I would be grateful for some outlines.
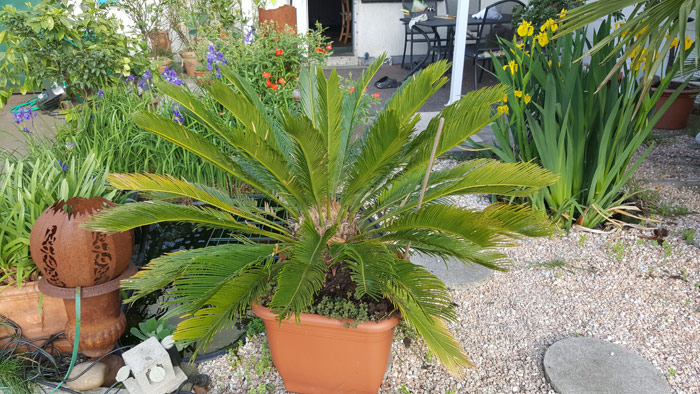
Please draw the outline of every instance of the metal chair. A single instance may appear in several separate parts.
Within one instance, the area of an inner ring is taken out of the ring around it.
[[[476,34],[473,44],[467,44],[465,51],[465,57],[473,59],[474,73],[474,88],[476,89],[479,81],[481,80],[487,62],[490,61],[493,53],[500,51],[500,47],[498,41],[499,37],[506,40],[512,40],[515,33],[515,29],[512,23],[512,16],[519,7],[525,7],[525,4],[517,0],[503,0],[486,7],[484,17],[477,26]],[[486,17],[494,10],[503,17],[500,19],[490,19]],[[478,62],[482,62],[480,75],[477,78],[478,68]]]
[[[412,63],[413,61],[414,47],[414,43],[423,43],[430,44],[435,38],[432,32],[416,31],[408,27],[408,22],[404,22],[405,34],[405,38],[402,59],[402,69],[405,65],[406,52],[409,41],[410,43],[410,57]],[[412,12],[413,0],[402,0],[402,8],[409,10],[409,17],[413,17],[422,13],[420,12]],[[437,0],[429,0],[424,2],[427,6],[437,11]]]

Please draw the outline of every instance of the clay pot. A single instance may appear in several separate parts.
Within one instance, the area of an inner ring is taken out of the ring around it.
[[[654,127],[660,129],[676,130],[686,128],[688,123],[689,117],[693,109],[696,97],[700,92],[700,85],[689,84],[674,101],[669,107]],[[660,109],[666,102],[680,85],[679,83],[672,82],[667,90],[665,90],[656,104],[656,110]],[[653,87],[651,91],[657,91]]]
[[[157,47],[159,49],[168,50],[170,46],[170,40],[167,31],[155,31],[149,34],[149,39],[154,50],[154,52]]]
[[[195,52],[182,52],[181,54],[183,61],[183,65],[187,74],[191,77],[195,77],[195,76],[199,62]]]
[[[0,293],[0,314],[10,319],[19,326],[24,337],[38,345],[42,345],[45,340],[55,334],[63,331],[67,321],[67,316],[63,304],[63,300],[42,295],[38,288],[38,282],[25,282],[20,289],[15,286],[9,286]],[[72,348],[72,344],[66,340],[59,340],[52,342],[60,352],[69,352]],[[14,333],[14,328],[0,324],[0,339]],[[6,338],[0,341],[0,349],[10,340]],[[33,350],[19,348],[18,351],[28,351]]]
[[[281,325],[270,310],[259,305],[252,305],[252,311],[264,321],[272,358],[275,365],[283,379],[287,391],[299,393],[369,393],[376,394],[383,380],[389,359],[394,330],[399,320],[395,317],[379,322],[367,322],[358,324],[356,328],[344,326],[351,320],[344,321],[306,313],[300,314],[300,324],[295,323],[293,318],[282,321]]]
[[[171,65],[172,64],[172,60],[167,58],[165,59],[163,59],[161,63],[158,66],[158,73],[161,74],[165,71],[165,69]]]
[[[108,234],[88,231],[80,226],[92,215],[103,208],[117,206],[104,198],[96,197],[89,199],[78,197],[55,203],[44,211],[35,222],[30,235],[30,249],[32,258],[50,284],[61,287],[91,286],[104,283],[120,275],[126,268],[130,259],[133,246],[133,238],[131,232]]]

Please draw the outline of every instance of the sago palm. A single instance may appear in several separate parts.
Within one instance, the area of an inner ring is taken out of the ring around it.
[[[123,287],[135,290],[132,300],[165,287],[174,315],[185,316],[174,337],[182,343],[200,342],[205,347],[215,333],[245,313],[251,304],[267,296],[267,305],[281,319],[308,311],[316,295],[337,275],[344,275],[352,284],[355,299],[387,299],[424,339],[434,354],[452,371],[459,371],[470,362],[444,324],[455,321],[457,317],[445,284],[425,269],[404,259],[407,249],[433,255],[502,270],[508,258],[495,248],[512,245],[514,237],[547,235],[551,228],[546,219],[521,206],[495,204],[480,212],[454,206],[445,198],[450,196],[479,193],[524,197],[555,180],[555,176],[531,163],[505,163],[484,159],[468,161],[455,167],[430,173],[424,192],[421,209],[417,209],[440,118],[445,120],[435,155],[445,153],[495,119],[491,106],[505,95],[501,85],[468,93],[459,101],[445,108],[424,130],[416,130],[418,108],[445,83],[446,62],[435,63],[403,84],[364,132],[360,122],[365,88],[382,62],[380,58],[350,89],[343,89],[334,70],[327,79],[321,69],[300,76],[301,101],[298,114],[280,110],[270,115],[249,85],[228,70],[223,70],[224,81],[215,81],[204,88],[222,107],[218,109],[206,108],[197,97],[185,89],[165,84],[160,91],[189,111],[193,120],[207,127],[234,149],[235,155],[225,155],[209,141],[168,118],[147,112],[136,115],[138,125],[202,157],[233,175],[264,196],[263,200],[240,195],[233,197],[213,189],[166,176],[147,174],[117,174],[110,177],[111,184],[121,190],[139,190],[162,196],[192,198],[206,205],[180,205],[161,200],[127,204],[100,214],[89,227],[103,231],[120,231],[164,221],[192,222],[241,234],[270,237],[271,243],[218,245],[166,255],[152,261]],[[221,108],[232,113],[238,123],[226,124],[218,114]]]

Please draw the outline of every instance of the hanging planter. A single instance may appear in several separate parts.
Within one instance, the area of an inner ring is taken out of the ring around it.
[[[33,226],[30,237],[30,247],[32,258],[44,275],[38,286],[43,293],[52,297],[63,298],[68,321],[64,329],[69,340],[73,342],[76,322],[75,309],[75,287],[82,286],[82,324],[79,349],[88,356],[98,356],[110,351],[114,343],[124,331],[126,323],[124,313],[120,311],[121,299],[119,292],[119,281],[135,273],[136,268],[127,269],[132,252],[133,240],[131,232],[109,234],[89,231],[82,228],[82,224],[92,215],[104,208],[117,206],[104,198],[96,197],[88,199],[78,197],[55,203],[42,213]]]

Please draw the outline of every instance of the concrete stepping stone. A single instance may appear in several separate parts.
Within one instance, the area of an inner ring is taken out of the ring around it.
[[[446,265],[445,259],[432,257],[420,253],[416,253],[411,256],[411,261],[416,264],[423,266],[430,272],[435,275],[445,283],[449,289],[477,288],[487,282],[493,274],[493,270],[487,268],[476,264],[466,265],[458,260],[448,259]]]
[[[672,392],[668,383],[662,374],[650,362],[633,352],[615,344],[595,338],[578,337],[560,340],[549,347],[545,353],[543,362],[545,375],[555,391],[561,394],[664,394]]]

